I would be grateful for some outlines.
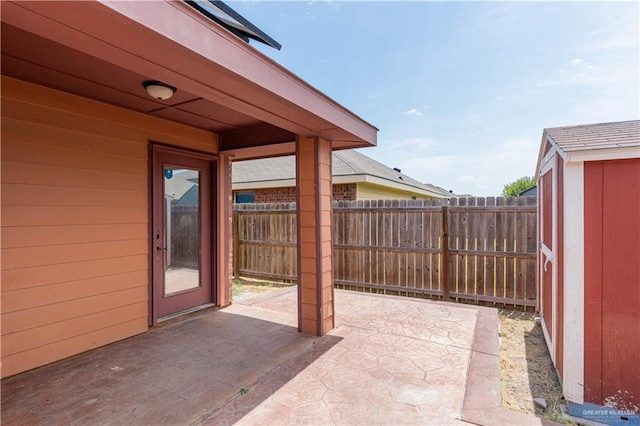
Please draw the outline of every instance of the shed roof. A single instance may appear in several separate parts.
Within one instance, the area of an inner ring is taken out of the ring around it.
[[[538,175],[543,164],[547,162],[549,158],[546,147],[550,144],[557,153],[566,161],[588,161],[607,160],[627,158],[640,158],[640,120],[625,121],[568,126],[544,129],[537,163],[536,176]]]
[[[333,151],[332,168],[332,174],[334,178],[334,183],[353,183],[370,181],[367,177],[379,178],[378,183],[438,197],[452,197],[451,193],[442,188],[429,184],[424,184],[373,159],[355,150]],[[233,163],[232,171],[233,175],[232,180],[234,189],[242,189],[290,186],[295,185],[295,156],[278,157],[243,161]]]
[[[640,147],[640,120],[569,126],[545,129],[546,134],[556,143],[559,148],[566,152],[586,150],[604,149],[630,147]]]

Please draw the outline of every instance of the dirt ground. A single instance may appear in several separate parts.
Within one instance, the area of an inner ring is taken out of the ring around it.
[[[506,310],[500,310],[499,315],[499,330],[501,357],[502,404],[504,408],[515,411],[532,414],[550,420],[558,422],[564,422],[560,412],[559,404],[563,402],[561,388],[545,343],[541,326],[536,325],[533,314]],[[533,404],[534,398],[544,398],[547,403],[546,412]]]
[[[255,279],[245,278],[240,278],[235,280],[234,278],[232,292],[233,292],[233,300],[239,302],[244,301],[253,297],[273,292],[296,284],[273,282]]]
[[[533,314],[506,310],[500,310],[499,315],[499,332],[501,356],[502,407],[511,410],[535,415],[539,417],[558,422],[564,422],[560,412],[559,405],[562,401],[561,396],[561,388],[550,358],[543,335],[541,327],[535,324]],[[234,280],[233,289],[234,301],[241,302],[256,296],[279,290],[293,285],[288,283],[280,283],[244,278]],[[538,407],[533,402],[534,398],[544,398],[548,405],[545,411]]]

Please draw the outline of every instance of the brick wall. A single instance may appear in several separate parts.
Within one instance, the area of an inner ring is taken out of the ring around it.
[[[350,184],[333,184],[333,200],[338,201],[343,200],[352,201],[357,199],[356,183]]]
[[[255,196],[255,203],[267,203],[290,202],[296,202],[296,191],[295,187],[284,187],[282,188],[277,188],[257,189],[253,191]]]
[[[255,203],[268,203],[291,202],[296,202],[296,194],[295,187],[284,187],[282,188],[276,188],[258,189],[251,191],[255,194]],[[356,184],[333,184],[333,200],[356,200]]]

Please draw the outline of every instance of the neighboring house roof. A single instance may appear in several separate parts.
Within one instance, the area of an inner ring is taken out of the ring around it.
[[[180,198],[176,203],[177,206],[195,206],[199,205],[199,186],[196,184],[192,184],[191,188],[183,194]]]
[[[170,197],[173,199],[181,199],[194,185],[198,183],[198,172],[193,170],[177,169],[170,178],[165,177],[164,181],[165,183],[165,195]]]
[[[538,160],[538,168],[545,155],[544,151],[545,143],[549,142],[556,148],[562,157],[566,160],[570,157],[574,159],[590,160],[605,159],[607,152],[615,153],[615,158],[635,158],[640,157],[640,120],[627,121],[568,126],[544,129]]]
[[[338,184],[366,182],[414,192],[434,197],[452,197],[451,193],[442,188],[429,184],[424,184],[357,151],[352,150],[333,151],[332,167],[333,183]],[[233,190],[240,190],[295,186],[295,156],[290,156],[234,162],[232,169]]]
[[[537,196],[537,186],[534,186],[524,190],[517,194],[517,196]]]

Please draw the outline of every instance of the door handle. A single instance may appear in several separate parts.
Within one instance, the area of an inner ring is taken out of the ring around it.
[[[156,249],[158,251],[165,251],[168,249],[165,247],[157,246]]]
[[[540,243],[541,251],[541,252],[544,256],[545,257],[543,265],[544,271],[547,271],[547,264],[554,261],[554,257],[553,253],[544,243]]]

